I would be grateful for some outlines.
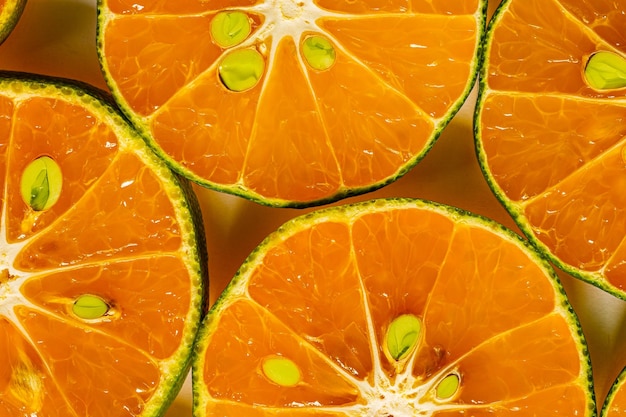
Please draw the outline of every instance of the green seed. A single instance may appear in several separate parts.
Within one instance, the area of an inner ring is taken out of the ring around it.
[[[600,90],[621,88],[626,87],[626,60],[624,57],[612,52],[604,51],[600,51],[592,55],[588,61],[584,73],[586,81],[592,88]]]
[[[61,192],[62,184],[62,174],[59,165],[51,158],[47,156],[42,156],[31,162],[25,169],[22,174],[20,188],[22,197],[26,204],[36,211],[41,211],[49,208],[55,204],[58,200]]]
[[[313,68],[317,70],[325,70],[329,68],[334,64],[336,57],[335,49],[332,45],[326,38],[319,36],[310,36],[305,39],[303,43],[303,54],[308,64]]]
[[[460,377],[456,374],[449,374],[442,380],[438,383],[436,390],[436,395],[438,399],[445,400],[450,398],[454,396],[458,390],[460,385]]]
[[[406,314],[398,317],[391,322],[387,331],[386,342],[388,351],[392,358],[398,361],[407,357],[416,347],[421,331],[421,320],[412,314]]]
[[[211,34],[216,44],[223,48],[231,47],[239,44],[245,40],[249,35],[251,31],[251,27],[249,18],[245,13],[236,11],[230,12],[221,12],[216,15],[211,22],[210,27]]]
[[[271,381],[281,386],[290,387],[297,385],[301,378],[300,370],[294,362],[284,357],[271,357],[265,359],[262,366],[263,374]]]
[[[222,81],[227,88],[233,91],[240,92],[254,87],[258,82],[263,74],[265,67],[265,62],[263,57],[259,52],[254,49],[241,49],[230,52],[226,55],[219,66],[219,74]]]
[[[75,315],[80,318],[90,320],[99,318],[105,315],[108,311],[110,307],[104,300],[97,296],[86,294],[78,297],[73,304],[72,310]]]

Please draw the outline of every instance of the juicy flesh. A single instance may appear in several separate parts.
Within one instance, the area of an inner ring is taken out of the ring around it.
[[[299,232],[267,249],[261,260],[242,279],[248,284],[231,288],[215,313],[206,347],[202,381],[207,392],[206,415],[298,415],[402,417],[415,416],[454,416],[469,412],[476,417],[508,412],[523,416],[542,415],[550,409],[561,415],[584,415],[589,406],[575,328],[571,328],[557,304],[554,289],[543,272],[518,247],[481,228],[454,223],[440,214],[398,210],[390,213],[367,214],[352,221],[327,221]],[[416,348],[404,362],[395,362],[383,353],[384,338],[390,321],[403,314],[419,316],[424,326]],[[282,387],[265,378],[259,367],[264,358],[279,355],[299,365],[302,381],[294,387]],[[449,398],[436,398],[437,385],[450,374],[460,375],[460,385]]]
[[[626,411],[626,387],[623,371],[619,376],[611,390],[612,390],[610,397],[608,398],[603,406],[602,417],[618,417],[623,415]]]
[[[263,197],[299,201],[310,201],[331,196],[344,189],[366,187],[394,176],[400,169],[421,154],[465,91],[472,73],[479,29],[479,1],[391,1],[372,5],[367,2],[270,0],[261,2],[235,1],[155,3],[132,7],[121,1],[107,1],[110,14],[104,30],[104,56],[110,76],[130,110],[151,134],[164,152],[192,175],[217,184],[245,189]],[[231,49],[256,48],[266,59],[264,74],[257,86],[242,92],[229,91],[219,79],[219,62]],[[210,21],[221,10],[243,11],[251,18],[251,36],[233,48],[222,49],[211,40]],[[329,69],[318,71],[307,65],[301,49],[305,36],[319,34],[330,41],[338,57]]]
[[[132,416],[140,414],[159,387],[162,379],[161,363],[172,356],[181,342],[191,297],[186,270],[179,253],[182,241],[173,206],[157,174],[119,141],[111,128],[81,106],[51,98],[15,99],[0,95],[0,209],[0,416]],[[47,210],[33,211],[20,195],[20,174],[26,165],[43,154],[50,156],[61,166],[63,185],[59,200]],[[72,313],[72,303],[83,294],[97,295],[111,304],[110,311],[100,319],[84,321]]]
[[[560,260],[575,269],[591,274],[605,285],[626,290],[625,268],[626,254],[626,178],[623,173],[626,162],[624,147],[626,131],[623,121],[626,116],[626,89],[601,91],[591,88],[584,79],[584,66],[591,55],[600,50],[612,50],[626,59],[626,38],[620,29],[626,22],[626,18],[615,2],[575,0],[512,0],[499,20],[494,32],[486,78],[487,88],[480,117],[481,141],[490,173],[512,209],[524,216],[524,226]]]

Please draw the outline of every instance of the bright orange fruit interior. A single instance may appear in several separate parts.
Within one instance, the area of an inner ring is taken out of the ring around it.
[[[137,125],[148,134],[177,169],[202,184],[239,194],[273,205],[305,204],[336,199],[348,193],[363,192],[395,179],[421,158],[470,90],[477,65],[476,56],[483,29],[485,9],[483,0],[427,0],[372,2],[267,0],[263,1],[233,0],[164,2],[107,0],[101,4],[100,29],[100,58],[113,93]],[[224,57],[242,48],[261,52],[266,66],[257,85],[243,91],[232,91],[224,84],[220,70]],[[223,10],[244,12],[252,34],[234,47],[220,47],[211,34],[211,25]],[[303,51],[305,38],[316,33],[329,41],[335,55],[333,66],[320,70],[310,66]]]
[[[0,179],[2,218],[0,233],[2,251],[0,280],[0,416],[138,416],[161,407],[170,388],[185,370],[185,350],[188,356],[200,304],[194,266],[190,265],[189,229],[175,204],[182,204],[180,193],[174,194],[170,173],[146,150],[140,138],[128,139],[130,128],[123,129],[104,106],[85,106],[80,99],[70,100],[72,91],[45,87],[29,89],[29,83],[5,81],[0,87]],[[44,154],[60,167],[62,179],[49,175],[46,183],[63,182],[59,199],[49,209],[37,210],[22,197],[20,190],[27,165]],[[82,295],[96,296],[108,304],[106,315],[86,318],[73,309]]]
[[[626,20],[620,2],[576,0],[509,0],[497,17],[489,41],[478,128],[483,163],[498,193],[526,232],[569,271],[623,297],[626,286],[626,179],[623,174],[626,158],[624,153],[626,106],[624,102],[626,88],[603,90],[591,87],[585,75],[585,68],[593,54],[599,51],[612,51],[626,60],[626,36],[623,30]]]
[[[615,381],[610,391],[605,404],[603,406],[601,416],[604,417],[620,417],[626,415],[626,387],[625,383],[626,372],[624,368]]]
[[[567,310],[563,294],[544,265],[512,236],[503,234],[479,221],[466,220],[431,206],[408,203],[392,203],[388,206],[371,204],[362,210],[341,208],[286,226],[257,249],[212,309],[201,340],[202,357],[195,370],[200,416],[225,415],[267,416],[306,415],[325,416],[356,415],[380,416],[425,414],[441,416],[536,415],[591,415],[593,408],[589,368],[576,322]],[[390,358],[386,342],[391,321],[403,315],[412,315],[421,322],[422,329],[408,357],[400,362]],[[297,384],[281,383],[281,379],[271,379],[262,366],[266,358],[278,358],[296,363],[300,374]],[[443,398],[442,380],[451,375],[459,380]]]

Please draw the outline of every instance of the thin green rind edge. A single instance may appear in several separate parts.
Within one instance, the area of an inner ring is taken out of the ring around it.
[[[182,364],[160,381],[164,389],[157,389],[145,409],[138,417],[160,417],[165,414],[180,391],[190,371],[195,343],[202,320],[207,312],[209,280],[208,275],[208,257],[205,232],[200,205],[189,181],[175,173],[156,155],[146,146],[145,142],[120,111],[111,96],[105,91],[83,82],[71,79],[23,72],[0,70],[0,95],[9,85],[18,84],[38,94],[48,88],[55,92],[49,96],[62,99],[71,96],[77,98],[68,102],[79,103],[102,120],[108,118],[107,124],[123,134],[119,139],[132,142],[139,148],[146,151],[138,156],[147,163],[165,185],[169,199],[177,213],[182,235],[188,239],[185,243],[188,250],[186,259],[193,285],[198,291],[190,293],[191,299],[190,315],[185,322],[189,334],[181,342],[182,349],[178,347],[172,362]],[[171,191],[179,189],[180,193],[175,193]]]
[[[364,214],[393,209],[420,209],[440,213],[454,221],[481,227],[516,245],[533,260],[538,267],[544,271],[555,292],[555,308],[560,307],[570,328],[581,359],[580,380],[586,383],[586,392],[588,396],[588,413],[582,417],[597,417],[597,408],[591,359],[587,342],[579,318],[570,301],[558,275],[549,261],[526,239],[505,226],[487,217],[459,208],[430,200],[415,198],[392,197],[376,199],[336,206],[325,207],[296,217],[288,221],[266,237],[249,255],[203,319],[196,343],[192,367],[193,417],[208,417],[205,412],[204,402],[207,397],[204,382],[202,382],[205,359],[204,351],[206,342],[213,330],[214,321],[218,321],[220,312],[228,306],[228,300],[232,293],[240,293],[245,290],[250,273],[276,241],[284,241],[294,233],[305,229],[312,225],[339,217],[357,217]]]
[[[613,401],[616,394],[620,388],[623,388],[626,381],[626,367],[624,367],[619,373],[609,389],[609,390],[606,396],[600,412],[600,417],[605,417],[608,413]]]
[[[564,262],[551,252],[549,247],[539,240],[533,232],[530,223],[525,216],[507,196],[503,189],[496,182],[487,165],[487,158],[482,145],[480,122],[480,118],[485,100],[490,90],[486,81],[488,73],[489,51],[493,40],[491,35],[497,26],[498,21],[508,8],[512,0],[502,0],[493,15],[488,25],[485,38],[484,53],[479,70],[477,99],[473,119],[473,127],[475,151],[480,169],[487,183],[495,197],[506,210],[527,239],[531,242],[533,246],[561,270],[578,279],[594,286],[626,302],[626,291],[610,283],[602,274],[586,271]]]
[[[412,170],[419,162],[423,160],[435,144],[443,131],[456,115],[468,98],[476,83],[483,49],[487,17],[488,0],[478,0],[478,8],[476,14],[478,33],[476,41],[474,58],[472,63],[471,72],[463,92],[450,108],[445,116],[441,118],[423,149],[400,167],[397,171],[381,181],[361,187],[343,188],[333,194],[323,198],[309,201],[298,201],[265,197],[247,188],[243,188],[236,185],[226,185],[208,181],[181,166],[176,160],[165,153],[152,137],[149,130],[129,107],[110,76],[104,55],[103,28],[106,22],[103,10],[107,7],[108,0],[97,0],[97,24],[96,31],[97,55],[102,73],[116,103],[126,117],[157,155],[165,161],[173,171],[203,187],[223,193],[234,195],[257,203],[264,206],[279,208],[306,208],[324,205],[375,191],[395,182]]]
[[[3,20],[0,20],[0,44],[2,44],[9,36],[19,21],[26,5],[27,0],[17,0],[14,7],[11,9],[3,12],[0,16]]]

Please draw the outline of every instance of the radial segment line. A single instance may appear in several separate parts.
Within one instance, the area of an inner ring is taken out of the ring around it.
[[[554,311],[530,321],[526,322],[520,324],[493,335],[484,340],[461,355],[449,364],[443,369],[436,374],[439,375],[443,375],[450,369],[454,368],[465,359],[485,346],[490,344],[493,342],[503,338],[521,329],[531,327],[549,318],[549,317],[558,316],[569,322],[568,318],[564,316],[560,311],[554,309]],[[585,368],[581,366],[580,372],[574,380],[578,380],[584,377],[584,373],[583,372]],[[574,340],[578,343],[578,338]],[[560,307],[560,304],[555,306]]]
[[[563,311],[564,307],[560,304],[555,304],[555,310],[543,316],[527,322],[521,323],[520,324],[493,335],[482,341],[460,356],[448,364],[429,379],[431,386],[452,369],[456,367],[466,358],[483,347],[520,329],[532,326],[552,316],[560,316],[564,320],[570,322]],[[424,313],[424,317],[423,338],[425,339],[428,333],[428,327],[426,324],[430,304],[436,291],[437,286],[441,281],[441,270],[444,268],[440,268],[439,273],[428,297],[425,304]],[[441,263],[442,267],[447,263],[447,259],[453,256],[451,248],[457,234],[457,229],[463,226],[455,224],[453,233],[445,256]],[[580,378],[585,370],[582,366],[581,373]],[[479,261],[476,258],[475,262]]]
[[[452,247],[455,237],[457,233],[457,228],[461,227],[454,222],[452,232],[449,239],[447,248],[444,256],[439,266],[439,270],[437,271],[437,275],[429,293],[426,298],[424,305],[424,310],[422,319],[424,324],[422,332],[423,332],[423,339],[425,340],[428,330],[427,326],[425,325],[428,317],[428,313],[431,301],[433,300],[433,295],[436,291],[437,286],[442,279],[442,270],[448,259],[452,254]]]
[[[379,353],[379,342],[377,339],[375,325],[370,305],[366,286],[363,279],[363,275],[360,269],[357,257],[353,232],[354,220],[349,220],[349,227],[350,255],[354,263],[360,287],[362,307],[365,314],[365,318],[369,339],[371,358],[373,369],[373,382],[375,386],[385,386],[384,380],[387,378],[383,368],[381,356]],[[363,387],[371,389],[371,386],[363,381]]]
[[[626,234],[620,241],[615,248],[613,252],[606,260],[603,265],[595,274],[599,283],[606,278],[604,276],[608,267],[613,264],[617,256],[626,246]],[[614,285],[613,283],[609,282],[610,285]],[[614,289],[610,289],[611,292]]]
[[[525,200],[515,202],[515,205],[522,209],[523,209],[556,190],[563,184],[569,180],[576,177],[581,172],[602,163],[603,159],[613,152],[619,152],[619,148],[624,147],[624,143],[618,140],[614,145],[599,153],[599,154],[571,172],[552,185],[535,195]]]
[[[307,84],[309,90],[313,99],[317,115],[322,122],[321,124],[324,132],[326,144],[331,153],[333,161],[334,161],[336,166],[340,184],[343,185],[345,184],[339,159],[330,139],[331,136],[328,130],[328,124],[323,122],[324,118],[317,95],[310,79],[306,63],[305,63],[301,53],[297,55],[299,65]],[[296,43],[296,47],[298,50],[298,43]],[[295,38],[293,42],[296,42]]]
[[[593,25],[585,24],[564,6],[561,0],[554,0],[554,2],[568,20],[575,22],[578,27],[585,33],[597,44],[602,44],[605,48],[609,49],[618,54],[622,55],[623,51],[614,46],[613,44],[605,40],[600,34],[593,30]],[[602,22],[605,24],[606,22],[603,18]]]
[[[104,267],[111,265],[144,260],[152,260],[171,257],[183,259],[187,256],[182,249],[177,251],[163,252],[164,251],[144,252],[140,254],[126,255],[112,258],[89,260],[83,262],[62,266],[48,268],[40,270],[25,272],[21,270],[17,270],[19,275],[19,282],[23,283],[32,278],[77,270],[95,267]]]
[[[173,94],[164,101],[155,111],[148,115],[144,116],[135,113],[134,116],[142,121],[143,125],[150,131],[150,125],[163,111],[167,110],[170,104],[181,96],[183,97],[187,95],[209,72],[217,72],[218,64],[227,51],[223,51],[215,60],[212,64],[203,71],[198,73],[196,77],[185,84]]]
[[[526,98],[530,99],[541,98],[552,98],[567,101],[571,101],[594,104],[609,104],[617,106],[626,106],[626,97],[592,97],[580,96],[573,94],[561,92],[542,92],[526,91],[498,90],[487,86],[483,101],[486,103],[491,96],[495,97],[500,96],[510,98]]]
[[[303,336],[295,329],[288,325],[265,306],[261,305],[258,301],[253,298],[246,292],[241,298],[253,304],[258,308],[266,313],[272,319],[284,326],[296,340],[298,340],[300,345],[305,347],[305,349],[327,364],[332,368],[344,379],[348,381],[360,390],[364,382],[356,378],[333,361],[316,347],[310,340]]]
[[[288,406],[283,407],[277,406],[263,406],[264,415],[273,415],[278,412],[288,410],[289,414],[298,415],[311,416],[311,412],[321,412],[335,414],[339,417],[362,417],[366,415],[367,407],[361,404],[339,405],[324,405],[326,406],[311,404],[298,404],[298,407]],[[240,407],[242,403],[237,401],[223,398],[214,398],[212,396],[209,402],[230,405],[236,407]],[[246,406],[253,407],[255,406],[246,404]]]
[[[88,196],[93,189],[98,187],[98,185],[104,176],[112,169],[111,167],[115,165],[120,157],[119,151],[112,159],[110,164],[96,181],[87,188],[81,197],[70,207],[63,213],[62,213],[43,229],[38,231],[30,236],[17,243],[11,243],[7,245],[15,245],[21,250],[31,242],[37,239],[40,235],[45,234],[47,230],[54,229],[57,223],[61,221],[76,211],[76,206],[87,196]],[[6,225],[8,213],[6,206],[7,199],[6,196],[8,191],[5,183],[5,199],[3,205],[4,213],[2,217],[2,223],[0,232],[4,241],[0,243],[6,243],[7,230]]]
[[[332,40],[335,46],[343,53],[359,65],[363,71],[370,74],[382,84],[386,86],[388,90],[393,91],[407,103],[423,118],[431,120],[435,126],[438,125],[443,118],[434,118],[429,115],[414,102],[409,99],[404,93],[391,84],[343,45],[333,34],[325,30],[316,23],[315,26],[317,30],[325,35]],[[406,15],[406,13],[402,13],[400,14],[388,14],[374,15],[374,14],[365,16],[361,15],[352,15],[352,20],[357,19],[370,19],[374,20],[382,17],[389,16]],[[346,15],[338,15],[343,19]]]

